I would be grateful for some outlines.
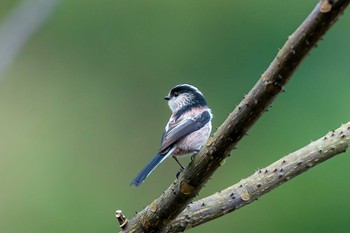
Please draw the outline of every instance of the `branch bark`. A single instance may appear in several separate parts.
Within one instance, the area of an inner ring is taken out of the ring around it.
[[[292,153],[291,153],[270,165],[257,171],[252,175],[236,184],[229,187],[221,191],[192,203],[169,225],[166,228],[163,232],[182,232],[229,213],[253,202],[265,194],[300,174],[321,163],[337,155],[346,151],[350,145],[350,121],[336,130],[330,131],[327,135]]]
[[[160,197],[155,200],[147,207],[132,218],[128,223],[124,225],[123,232],[160,232],[176,218],[186,207],[212,175],[222,162],[228,155],[250,128],[268,108],[272,102],[283,89],[298,66],[320,39],[335,22],[349,4],[350,0],[323,0],[317,4],[315,8],[300,26],[288,39],[273,61],[249,93],[245,96],[241,102],[229,116],[216,132],[213,137],[208,140],[207,144],[183,172]],[[320,7],[326,4],[328,8]]]

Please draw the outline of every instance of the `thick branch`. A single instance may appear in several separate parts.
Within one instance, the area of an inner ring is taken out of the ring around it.
[[[238,183],[219,192],[190,204],[163,232],[182,232],[229,213],[246,205],[249,204],[275,188],[300,174],[330,158],[346,151],[350,145],[350,121],[347,124],[343,125],[338,129],[330,132],[325,136],[294,152],[284,157],[265,168],[259,170],[247,178],[242,180]]]
[[[252,126],[266,110],[275,98],[281,91],[305,56],[306,56],[341,14],[348,5],[350,0],[333,0],[331,4],[327,2],[331,8],[326,10],[320,10],[320,2],[298,29],[290,36],[284,46],[253,88],[229,116],[206,145],[180,176],[162,195],[130,220],[123,230],[125,232],[157,232],[161,231],[176,218],[196,195],[231,151]]]

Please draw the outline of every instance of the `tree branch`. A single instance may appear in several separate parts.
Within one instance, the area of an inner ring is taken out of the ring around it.
[[[123,232],[157,232],[161,231],[168,225],[181,213],[200,190],[227,156],[249,129],[267,109],[275,98],[282,90],[300,63],[338,18],[349,4],[350,0],[328,0],[323,0],[317,4],[315,8],[296,31],[290,36],[284,46],[278,53],[276,57],[252,89],[225,121],[206,145],[178,178],[170,186],[163,194],[143,210],[133,217],[124,227]],[[320,9],[325,3],[324,1],[329,5],[326,9]]]
[[[260,169],[247,178],[242,180],[238,183],[212,195],[199,200],[189,205],[163,232],[182,232],[229,213],[251,203],[270,191],[300,174],[334,156],[346,151],[350,145],[350,121],[336,130],[330,132],[323,137],[296,151],[291,153],[263,169]]]

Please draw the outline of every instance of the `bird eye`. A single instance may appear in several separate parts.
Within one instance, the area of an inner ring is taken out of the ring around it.
[[[177,92],[175,92],[173,93],[174,97],[176,97],[180,94]]]

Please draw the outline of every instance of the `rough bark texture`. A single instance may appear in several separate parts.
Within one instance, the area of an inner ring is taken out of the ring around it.
[[[160,197],[155,200],[147,207],[132,218],[124,227],[123,232],[160,232],[176,218],[186,207],[212,175],[219,166],[249,129],[267,109],[275,98],[281,91],[301,62],[326,32],[334,23],[348,5],[350,0],[334,0],[332,1],[320,1],[315,8],[300,26],[288,39],[284,46],[278,53],[276,57],[252,89],[244,98],[241,102],[220,127],[214,135],[191,163]],[[320,8],[325,5],[329,7]]]
[[[268,192],[276,188],[280,185],[313,167],[334,156],[346,151],[350,145],[350,122],[346,123],[338,129],[330,132],[325,136],[294,152],[289,154],[265,168],[260,169],[250,176],[236,184],[212,195],[197,201],[189,205],[163,232],[181,232],[189,229],[219,217],[229,213],[246,205],[256,200]]]

